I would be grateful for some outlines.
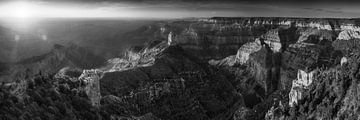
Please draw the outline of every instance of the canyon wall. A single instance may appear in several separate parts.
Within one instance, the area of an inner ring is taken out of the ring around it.
[[[325,19],[289,18],[211,18],[158,22],[135,31],[137,36],[129,37],[139,39],[150,39],[140,50],[127,52],[124,58],[114,58],[107,61],[105,66],[92,70],[84,70],[81,75],[76,74],[73,80],[85,85],[82,89],[92,105],[106,112],[105,119],[137,118],[136,116],[147,116],[164,119],[265,119],[295,119],[329,119],[333,117],[350,119],[347,115],[358,119],[358,108],[353,106],[357,106],[358,66],[358,50],[360,43],[358,39],[359,30],[357,19]],[[59,72],[59,76],[66,76],[66,71],[72,69],[64,69]],[[58,54],[58,58],[64,58],[62,54]]]

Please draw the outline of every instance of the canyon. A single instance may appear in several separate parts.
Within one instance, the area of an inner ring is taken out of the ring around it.
[[[5,86],[14,86],[15,96],[26,100],[26,94],[31,94],[22,90],[24,82],[28,79],[37,86],[54,84],[59,97],[74,94],[82,100],[87,101],[85,107],[92,108],[89,113],[96,113],[95,119],[222,119],[246,120],[251,119],[267,120],[290,119],[359,119],[357,103],[359,64],[359,48],[360,19],[320,18],[298,18],[254,17],[232,18],[214,17],[216,18],[197,18],[169,21],[159,21],[127,33],[123,37],[128,41],[145,41],[143,45],[136,44],[122,57],[105,60],[92,54],[79,58],[92,59],[88,64],[99,63],[98,65],[90,66],[74,62],[76,57],[70,56],[64,60],[70,60],[72,64],[60,64],[54,72],[55,77],[45,78],[61,82],[40,82],[44,77],[32,77],[20,79],[19,85],[6,84]],[[81,109],[65,108],[73,113],[63,113],[63,115],[83,117],[86,115],[78,114]],[[29,60],[25,63],[17,66],[45,66]],[[56,62],[47,62],[49,57],[37,58],[44,61],[46,65],[54,66]],[[44,106],[37,106],[38,109],[49,109]],[[12,113],[13,116],[21,113]]]

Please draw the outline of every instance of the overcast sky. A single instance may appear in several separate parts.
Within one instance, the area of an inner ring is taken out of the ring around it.
[[[256,16],[269,17],[360,17],[360,3],[352,0],[271,0],[69,0],[65,1],[61,0],[24,0],[20,1],[14,0],[0,0],[0,17],[70,17],[111,17],[115,18],[119,17],[150,18],[173,18],[196,17],[212,17],[216,16],[223,17],[252,17]]]

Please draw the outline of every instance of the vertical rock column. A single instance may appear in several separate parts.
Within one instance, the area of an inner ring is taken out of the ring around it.
[[[298,102],[299,99],[300,101],[303,97],[303,92],[308,89],[308,85],[309,87],[313,81],[313,78],[315,71],[308,72],[308,73],[302,70],[298,70],[297,79],[293,81],[291,90],[289,94],[289,103],[290,107],[291,107],[295,106]]]
[[[91,69],[93,70],[84,70],[82,74],[78,79],[84,81],[86,85],[85,87],[85,91],[91,101],[92,105],[98,107],[100,104],[101,95],[100,92],[100,81],[99,81],[102,76],[102,72],[99,71],[95,69]]]

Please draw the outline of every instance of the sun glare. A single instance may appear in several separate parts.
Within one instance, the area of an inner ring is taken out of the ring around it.
[[[12,2],[6,3],[0,6],[0,10],[3,11],[7,11],[5,12],[0,13],[0,17],[17,18],[22,18],[37,17],[33,15],[34,13],[34,11],[38,11],[37,7],[38,8],[41,8],[30,2],[24,1],[14,1],[16,2]]]
[[[23,0],[25,1],[15,1],[3,3],[0,2],[0,11],[7,11],[5,12],[0,12],[0,19],[1,17],[8,18],[25,19],[42,18],[55,18],[59,17],[64,18],[74,18],[103,17],[120,17],[129,16],[128,11],[120,10],[122,11],[105,9],[101,6],[97,6],[74,4],[57,4],[53,2],[45,2],[27,1]]]
[[[31,17],[31,10],[30,12],[29,7],[32,5],[30,4],[29,3],[25,1],[22,1],[20,2],[15,3],[11,6],[13,6],[14,12],[14,17],[21,18],[26,18]]]

